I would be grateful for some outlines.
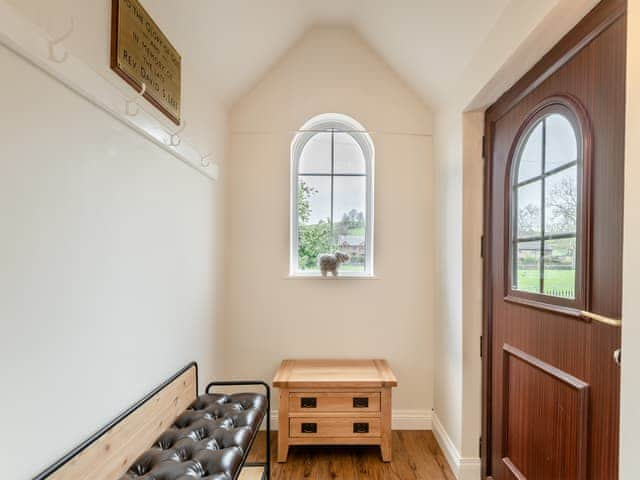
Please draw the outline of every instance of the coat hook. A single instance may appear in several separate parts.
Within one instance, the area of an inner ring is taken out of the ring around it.
[[[67,59],[68,55],[68,51],[65,49],[62,56],[56,56],[55,51],[55,47],[61,43],[69,37],[73,33],[75,26],[74,18],[72,16],[70,19],[70,26],[68,30],[63,34],[48,41],[49,59],[52,61],[59,63],[63,63]]]
[[[137,103],[138,99],[142,98],[146,91],[146,83],[142,83],[141,90],[132,97],[126,100],[126,114],[129,116],[134,116],[138,114],[140,106]]]
[[[207,166],[208,168],[211,164],[210,160],[208,159],[213,155],[210,153],[203,156],[201,156],[201,165],[206,168]]]
[[[181,141],[181,139],[179,135],[185,129],[186,125],[186,121],[181,121],[178,130],[177,130],[171,134],[170,139],[170,145],[174,147],[176,147],[180,145]]]

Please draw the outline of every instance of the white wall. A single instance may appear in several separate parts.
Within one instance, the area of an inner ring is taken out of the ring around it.
[[[0,379],[3,393],[0,397],[0,459],[4,478],[19,479],[33,476],[189,361],[199,360],[202,382],[219,375],[222,369],[220,307],[223,182],[212,182],[104,113],[4,47],[0,47],[0,70],[2,74],[0,133]],[[85,8],[81,2],[58,2],[54,12],[62,30],[69,14],[75,15],[77,28],[69,48],[91,64],[105,66],[108,41],[108,0]],[[222,161],[225,147],[225,112],[209,102],[205,85],[189,75],[189,55],[185,55],[185,118],[194,120],[191,132]],[[28,2],[15,2],[29,16]],[[201,107],[192,100],[200,94]],[[200,115],[200,109],[215,112]],[[28,447],[37,438],[37,448]]]
[[[437,205],[435,219],[436,244],[435,293],[436,302],[435,347],[435,389],[434,410],[444,429],[459,452],[462,444],[462,377],[463,373],[462,338],[463,333],[462,316],[462,186],[463,179],[462,156],[462,114],[455,109],[438,112],[435,121],[434,151],[436,160],[435,165],[435,199]]]
[[[623,298],[623,309],[622,348],[623,352],[621,410],[621,445],[620,480],[634,480],[640,477],[640,460],[637,455],[640,450],[640,377],[637,372],[640,361],[640,298],[637,273],[640,268],[640,254],[636,246],[640,243],[640,190],[637,186],[640,182],[640,139],[638,135],[640,125],[640,0],[630,0],[628,4],[627,73],[625,196]]]
[[[394,410],[417,410],[426,419],[432,406],[433,370],[433,282],[431,116],[424,104],[352,30],[341,28],[316,28],[307,33],[231,111],[228,265],[227,349],[232,375],[271,378],[282,359],[300,357],[387,357],[400,382],[394,397]],[[371,131],[376,150],[375,197],[375,269],[378,280],[355,280],[287,279],[289,268],[289,226],[290,144],[296,130],[315,114],[339,112],[353,117]]]
[[[462,255],[462,316],[463,334],[462,338],[463,352],[462,357],[463,371],[462,420],[463,430],[462,434],[461,453],[463,458],[478,457],[478,439],[481,434],[482,411],[480,402],[482,382],[482,367],[480,359],[480,343],[479,339],[482,334],[482,323],[478,316],[482,309],[482,288],[477,286],[482,285],[483,264],[481,253],[481,238],[483,231],[483,190],[484,162],[482,156],[482,136],[484,132],[484,114],[480,112],[468,112],[463,115],[463,146]]]

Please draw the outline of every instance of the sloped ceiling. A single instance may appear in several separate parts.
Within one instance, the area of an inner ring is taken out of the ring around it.
[[[209,84],[217,99],[230,106],[265,73],[308,28],[317,25],[352,25],[430,106],[436,104],[448,95],[481,43],[491,30],[510,0],[203,0],[177,2],[166,0],[143,0],[144,4],[171,38],[180,38],[179,49],[188,53],[188,61],[195,64],[195,71]]]

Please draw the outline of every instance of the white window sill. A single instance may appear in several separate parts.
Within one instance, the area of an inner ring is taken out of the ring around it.
[[[290,274],[284,278],[290,280],[320,280],[324,281],[343,280],[377,280],[381,278],[375,275],[365,274],[360,274],[346,273],[344,274],[340,274],[335,277],[333,275],[329,275],[325,277],[319,274]]]

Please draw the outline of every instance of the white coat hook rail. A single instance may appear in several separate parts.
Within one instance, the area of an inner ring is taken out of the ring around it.
[[[186,126],[186,121],[181,121],[178,129],[170,135],[170,145],[174,147],[176,147],[180,145],[181,141],[179,134],[183,132]]]
[[[68,52],[65,48],[61,56],[56,54],[56,47],[68,38],[73,33],[75,26],[75,22],[73,17],[71,17],[69,29],[64,33],[58,36],[48,40],[48,55],[50,60],[58,63],[62,63],[68,58]]]
[[[146,91],[146,83],[142,83],[142,86],[140,91],[132,97],[126,100],[125,110],[128,116],[136,116],[138,113],[140,108],[137,102],[143,97]]]
[[[212,153],[209,153],[201,157],[201,166],[207,168],[205,167],[209,167],[211,165],[211,161],[209,160],[212,156]]]

